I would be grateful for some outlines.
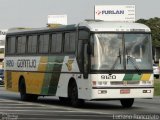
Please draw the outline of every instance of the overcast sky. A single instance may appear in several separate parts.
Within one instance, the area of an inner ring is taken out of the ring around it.
[[[148,19],[149,18],[156,17],[160,17],[160,0],[0,0],[0,29],[15,27],[42,27],[46,26],[47,22],[47,15],[52,14],[67,14],[68,18],[68,24],[78,23],[79,22],[84,20],[85,19],[93,19],[94,17],[94,5],[136,5],[136,20],[142,18]]]

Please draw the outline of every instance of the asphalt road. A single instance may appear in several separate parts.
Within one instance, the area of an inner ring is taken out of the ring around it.
[[[132,108],[128,108],[126,109],[122,108],[120,102],[118,101],[102,101],[86,102],[86,104],[80,108],[74,108],[60,103],[58,99],[55,97],[40,97],[38,101],[34,102],[24,102],[20,101],[20,98],[18,93],[16,93],[5,91],[4,87],[0,87],[0,120],[53,120],[96,120],[94,119],[103,120],[122,120],[120,119],[129,120],[143,120],[141,119],[148,120],[156,120],[160,119],[160,97],[155,97],[152,99],[136,99],[134,104]]]

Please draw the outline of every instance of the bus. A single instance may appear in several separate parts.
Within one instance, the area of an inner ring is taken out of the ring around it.
[[[21,100],[37,100],[38,96],[51,96],[49,95],[57,96],[61,101],[66,102],[75,107],[82,105],[85,101],[108,100],[120,100],[121,106],[127,108],[132,107],[135,98],[152,98],[154,90],[153,83],[152,53],[151,34],[150,28],[145,25],[137,23],[117,22],[110,22],[98,20],[87,20],[77,24],[69,25],[64,25],[51,28],[27,29],[21,30],[9,31],[6,36],[5,53],[5,85],[7,90],[19,92]]]

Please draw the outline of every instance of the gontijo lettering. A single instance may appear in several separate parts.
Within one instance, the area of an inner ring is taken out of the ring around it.
[[[36,68],[36,60],[35,59],[29,60],[31,59],[18,59],[17,62],[17,67],[20,68],[20,67],[23,68]]]

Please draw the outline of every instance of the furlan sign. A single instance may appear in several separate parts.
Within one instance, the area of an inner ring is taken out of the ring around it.
[[[121,21],[134,22],[135,20],[135,5],[96,5],[95,8],[95,19],[109,21]]]

